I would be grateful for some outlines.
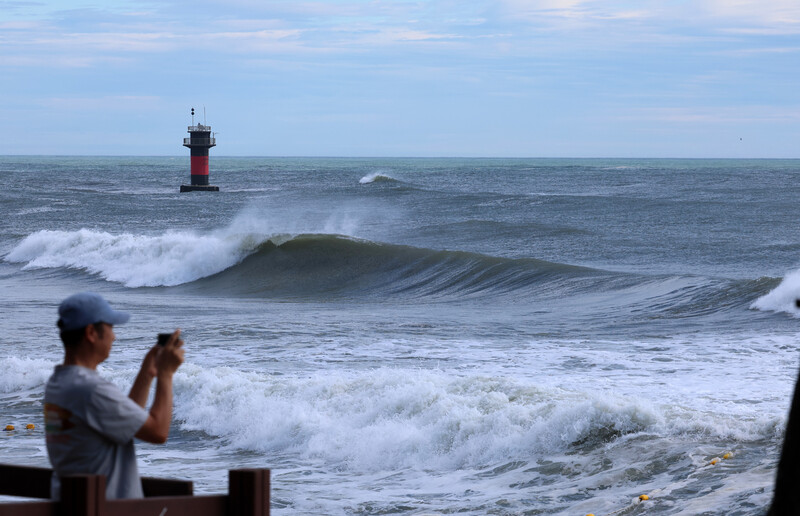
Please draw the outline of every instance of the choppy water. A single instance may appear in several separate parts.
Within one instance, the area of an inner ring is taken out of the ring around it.
[[[799,160],[595,160],[211,158],[211,179],[221,192],[177,194],[178,185],[188,180],[188,158],[0,157],[0,310],[0,342],[6,351],[0,365],[0,404],[5,424],[39,423],[43,385],[61,354],[54,322],[57,302],[74,291],[94,289],[134,315],[130,323],[117,330],[118,342],[102,373],[126,389],[155,333],[181,326],[187,341],[187,359],[176,378],[175,421],[167,446],[138,445],[142,474],[194,479],[199,492],[224,492],[228,468],[260,466],[273,470],[273,508],[277,514],[612,514],[762,514],[767,507],[798,362],[794,300],[800,296]],[[39,429],[0,435],[0,462],[47,465],[42,433]],[[733,457],[709,465],[728,451]]]

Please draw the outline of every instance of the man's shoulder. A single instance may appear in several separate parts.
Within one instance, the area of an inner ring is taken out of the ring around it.
[[[74,387],[89,386],[105,382],[96,371],[82,366],[74,365],[57,365],[48,381],[48,385],[63,387]]]
[[[65,366],[61,365],[56,367],[53,373],[47,383],[45,391],[45,402],[68,399],[71,400],[84,400],[88,398],[98,389],[107,389],[111,385],[95,371],[81,366],[75,366],[71,365]]]
[[[119,414],[126,410],[130,412],[145,411],[127,396],[113,383],[101,377],[96,371],[78,366],[60,366],[56,370],[46,386],[44,400],[45,406],[56,407],[66,410],[80,419],[88,422],[95,421],[98,416],[104,414]]]

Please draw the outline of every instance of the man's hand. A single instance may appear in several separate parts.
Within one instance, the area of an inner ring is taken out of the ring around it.
[[[164,346],[155,346],[161,348],[155,357],[155,364],[156,376],[168,375],[171,376],[184,361],[184,351],[183,347],[184,341],[180,338],[181,330],[177,329],[172,334]]]
[[[142,407],[145,408],[149,393],[152,380],[158,375],[158,369],[157,365],[159,356],[164,347],[156,344],[147,352],[144,358],[139,372],[129,393],[129,397]],[[176,334],[179,334],[179,330],[171,335],[170,339],[174,338]]]

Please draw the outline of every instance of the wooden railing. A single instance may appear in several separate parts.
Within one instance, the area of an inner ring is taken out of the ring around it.
[[[61,501],[50,501],[50,481],[52,470],[45,468],[0,464],[0,495],[48,499],[47,501],[32,501],[0,503],[0,516],[138,516],[142,515],[165,516],[270,516],[270,469],[242,469],[229,471],[229,489],[227,495],[209,495],[193,496],[193,483],[185,481],[144,477],[141,479],[145,498],[141,499],[107,500],[105,496],[105,477],[98,475],[86,475],[66,476],[61,478]]]

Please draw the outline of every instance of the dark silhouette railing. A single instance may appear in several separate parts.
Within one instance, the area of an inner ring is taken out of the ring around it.
[[[105,496],[105,477],[100,475],[86,475],[66,476],[61,478],[61,501],[50,500],[50,482],[52,470],[47,468],[0,464],[0,495],[45,499],[47,501],[27,501],[0,503],[0,516],[136,516],[140,515],[169,516],[270,516],[270,469],[242,469],[229,471],[229,489],[227,495],[193,495],[193,482],[187,481],[143,477],[141,480],[145,498],[141,499],[107,500]]]

